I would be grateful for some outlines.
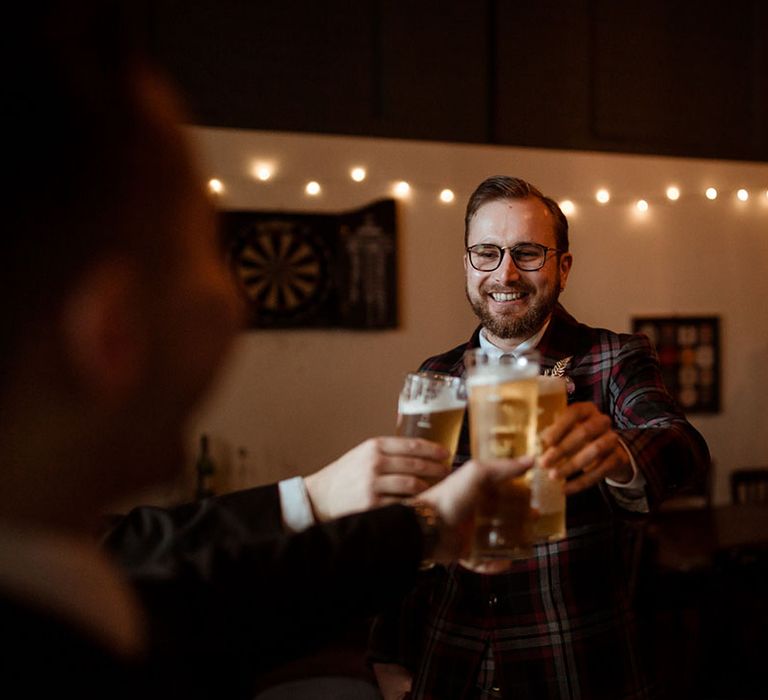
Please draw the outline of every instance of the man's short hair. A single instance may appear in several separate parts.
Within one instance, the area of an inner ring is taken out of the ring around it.
[[[568,222],[556,201],[546,196],[537,188],[525,180],[508,176],[493,176],[483,181],[476,189],[470,197],[467,205],[465,217],[465,247],[468,242],[468,232],[471,219],[482,205],[496,200],[521,199],[532,197],[539,199],[553,215],[556,246],[560,252],[569,251]]]

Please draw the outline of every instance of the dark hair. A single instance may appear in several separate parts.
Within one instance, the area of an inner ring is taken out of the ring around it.
[[[12,137],[4,150],[4,164],[13,179],[4,189],[4,220],[7,228],[0,242],[0,252],[5,270],[0,283],[0,314],[5,328],[0,345],[0,387],[23,331],[31,324],[46,324],[83,271],[109,252],[122,251],[142,256],[145,266],[167,261],[172,243],[168,223],[189,180],[184,178],[187,161],[181,136],[153,115],[151,101],[144,97],[146,77],[152,72],[137,18],[131,12],[130,3],[113,0],[47,1],[22,5],[23,18],[8,38],[16,62],[23,70],[9,71],[7,122]]]
[[[552,199],[543,195],[541,191],[533,185],[522,179],[506,176],[493,176],[483,181],[470,196],[466,209],[465,220],[465,247],[468,242],[468,234],[470,221],[480,207],[489,202],[508,199],[521,199],[532,197],[539,199],[553,215],[556,246],[561,252],[569,251],[568,226],[568,221],[557,203]]]

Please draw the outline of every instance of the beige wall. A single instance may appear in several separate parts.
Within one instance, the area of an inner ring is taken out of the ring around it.
[[[391,182],[403,178],[413,185],[411,198],[399,204],[400,328],[385,332],[316,331],[243,332],[214,390],[190,428],[190,444],[202,430],[211,434],[216,459],[230,470],[230,486],[261,483],[317,469],[368,436],[392,431],[401,376],[429,354],[443,351],[466,339],[475,325],[463,294],[462,247],[463,206],[474,187],[489,174],[509,174],[524,177],[555,198],[575,200],[577,211],[570,217],[575,265],[563,304],[583,322],[628,331],[633,314],[718,314],[722,320],[722,414],[691,418],[707,439],[717,464],[716,500],[727,499],[727,474],[734,466],[768,463],[768,424],[765,398],[768,393],[768,202],[768,165],[758,164],[577,152],[194,128],[188,131],[200,151],[206,175],[224,181],[223,208],[344,211],[390,194]],[[276,166],[275,178],[265,184],[254,179],[249,170],[257,160],[272,160]],[[364,183],[354,183],[347,174],[353,165],[365,165],[369,174]],[[313,178],[324,187],[319,198],[305,196],[302,185]],[[592,197],[599,186],[609,187],[614,199],[604,207]],[[665,187],[674,182],[684,193],[676,204],[664,200]],[[438,201],[437,194],[444,186],[454,189],[457,200],[449,206]],[[651,209],[640,218],[631,206],[639,196],[648,199]],[[247,448],[246,474],[235,468],[238,447]],[[713,203],[702,197],[705,187],[716,186],[723,194]],[[733,193],[741,186],[751,191],[749,202],[738,202]]]

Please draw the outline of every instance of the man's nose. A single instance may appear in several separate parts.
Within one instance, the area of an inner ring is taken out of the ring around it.
[[[501,263],[495,272],[496,278],[501,282],[506,283],[518,280],[520,277],[520,272],[515,265],[513,259],[508,250],[505,250]]]

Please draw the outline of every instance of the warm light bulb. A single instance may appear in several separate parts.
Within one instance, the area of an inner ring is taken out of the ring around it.
[[[405,181],[400,181],[395,184],[394,188],[394,192],[396,196],[403,198],[408,196],[411,190],[410,184]]]
[[[563,200],[559,205],[561,210],[566,216],[571,215],[575,212],[575,204],[570,200]]]
[[[454,201],[455,197],[454,192],[451,190],[446,188],[441,191],[439,196],[441,201],[445,203],[450,203]]]
[[[211,192],[215,194],[219,194],[223,193],[224,189],[224,185],[223,185],[222,181],[216,178],[213,178],[208,181],[208,187]]]
[[[601,189],[597,191],[595,196],[597,201],[602,204],[607,203],[610,199],[610,194],[607,189]]]
[[[648,211],[649,206],[647,201],[643,199],[641,199],[636,202],[636,207],[637,211],[643,213]]]
[[[747,190],[742,188],[737,191],[737,197],[740,201],[745,202],[749,199],[749,194]]]
[[[274,171],[272,165],[261,163],[254,166],[253,173],[257,179],[261,181],[265,181],[269,180],[272,176]]]
[[[680,189],[675,186],[669,186],[666,191],[667,198],[671,201],[677,201],[680,197]]]
[[[350,172],[350,176],[354,182],[360,182],[365,179],[367,174],[366,171],[363,167],[354,167]]]
[[[709,187],[705,192],[705,196],[710,200],[714,200],[717,198],[718,194],[717,190],[713,187]]]
[[[315,196],[319,194],[321,190],[320,184],[316,181],[311,181],[306,184],[305,189],[306,193],[311,196]]]

